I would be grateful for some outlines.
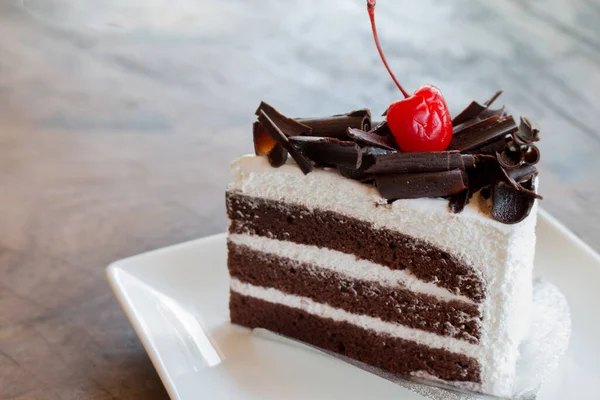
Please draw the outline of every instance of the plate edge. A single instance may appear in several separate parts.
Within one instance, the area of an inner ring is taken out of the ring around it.
[[[115,275],[118,269],[122,270],[119,265],[126,259],[138,257],[134,256],[122,260],[118,260],[108,265],[105,269],[105,276],[113,293],[125,315],[129,321],[136,335],[140,341],[160,379],[170,398],[174,400],[183,400],[178,394],[175,385],[167,375],[165,369],[160,361],[159,356],[148,340],[148,336],[144,333],[139,320],[135,315],[131,304],[127,300],[125,295],[117,281]],[[151,253],[152,251],[142,254]],[[175,246],[168,247],[177,247]]]

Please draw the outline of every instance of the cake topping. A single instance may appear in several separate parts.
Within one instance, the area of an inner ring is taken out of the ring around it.
[[[458,150],[462,152],[481,152],[481,148],[499,141],[505,148],[506,136],[518,131],[518,127],[515,122],[512,116],[492,116],[482,120],[477,120],[473,123],[467,122],[455,128],[452,140],[448,148],[450,150]]]
[[[335,115],[329,117],[319,118],[298,118],[297,121],[309,126],[312,130],[311,135],[325,137],[332,137],[340,139],[348,139],[347,132],[348,128],[355,128],[365,131],[369,131],[371,128],[371,115],[370,110],[366,109],[361,110],[356,110],[345,114]]]
[[[388,128],[386,122],[382,122],[371,131],[367,132],[363,130],[351,128],[348,128],[347,135],[358,142],[390,150],[396,151],[397,146]]]
[[[517,132],[517,137],[529,145],[533,142],[539,141],[539,129],[532,126],[532,124],[527,117],[521,117],[521,119],[518,134]]]
[[[258,121],[255,121],[253,125],[253,136],[255,152],[258,155],[263,156],[267,156],[270,165],[274,167],[281,167],[287,160],[287,151],[274,140]]]
[[[286,137],[292,136],[303,135],[303,134],[312,135],[312,128],[300,122],[296,119],[293,119],[285,116],[279,112],[273,107],[265,102],[261,102],[254,115],[259,116],[262,110],[278,129],[282,131]]]
[[[290,118],[282,114],[269,104],[262,102],[256,111],[258,118],[253,127],[254,144],[256,155],[266,156],[274,168],[286,163],[288,152],[305,175],[315,168],[336,168],[343,177],[375,185],[383,198],[391,202],[395,200],[434,197],[448,197],[450,212],[460,213],[474,194],[479,192],[491,202],[490,216],[499,222],[511,224],[520,222],[529,214],[535,200],[542,198],[536,193],[535,182],[540,151],[534,143],[539,141],[539,131],[527,118],[521,117],[519,126],[503,108],[491,109],[492,105],[503,92],[499,91],[482,104],[473,101],[452,120],[440,90],[430,85],[421,86],[411,97],[401,86],[391,71],[380,47],[374,19],[375,0],[367,0],[367,7],[377,49],[386,68],[405,98],[392,104],[385,113],[386,121],[374,123],[368,108],[322,118]]]
[[[258,121],[265,129],[276,143],[288,152],[296,162],[302,171],[306,174],[310,173],[313,169],[311,162],[294,146],[290,142],[286,135],[282,131],[266,113],[264,110],[259,108],[258,113]]]
[[[439,89],[431,85],[425,85],[419,88],[411,95],[400,85],[390,68],[381,49],[377,33],[374,14],[376,4],[376,0],[367,0],[367,7],[376,46],[382,61],[390,76],[405,98],[391,104],[386,113],[387,123],[401,150],[407,152],[442,151],[446,149],[452,137],[452,123],[447,105]]]
[[[536,198],[542,198],[535,191],[536,164],[541,156],[539,150],[533,143],[539,139],[539,131],[524,117],[518,126],[512,116],[506,114],[504,109],[493,110],[488,107],[502,92],[498,92],[482,105],[474,101],[454,119],[461,122],[454,127],[455,135],[450,146],[453,150],[430,152],[403,152],[399,147],[386,121],[373,124],[368,109],[330,117],[296,119],[287,117],[263,101],[257,111],[258,119],[253,128],[256,155],[268,156],[271,165],[277,167],[284,163],[288,152],[306,175],[315,168],[336,168],[343,177],[375,185],[383,198],[389,201],[427,197],[448,197],[450,212],[460,213],[475,193],[486,191],[492,203],[490,214],[492,218],[507,224],[520,222],[528,215]],[[346,135],[340,135],[340,126],[347,123],[353,125],[346,127]],[[368,125],[374,125],[369,131]]]
[[[442,152],[396,153],[389,154],[373,155],[373,165],[367,168],[365,172],[377,174],[388,173],[404,173],[435,172],[446,171],[454,169],[458,169],[465,170],[474,166],[474,156],[466,154],[461,154],[457,151],[446,151]]]
[[[498,91],[482,105],[475,101],[471,102],[463,111],[453,118],[452,123],[453,126],[457,126],[469,121],[477,120],[479,118],[486,118],[490,116],[503,114],[504,109],[502,108],[498,110],[490,110],[489,107],[504,91]]]
[[[375,175],[375,181],[381,195],[388,200],[448,196],[457,194],[467,189],[468,180],[467,174],[459,169],[455,169],[450,171],[438,172],[415,173],[405,174],[389,174]]]
[[[517,190],[510,186],[500,182],[492,187],[492,203],[491,216],[498,221],[507,224],[512,224],[520,222],[529,214],[532,203],[536,196],[532,190],[532,181],[530,180],[525,183],[525,190]]]
[[[354,141],[342,141],[338,139],[326,137],[295,136],[290,138],[290,141],[299,147],[303,154],[319,166],[330,167],[342,166],[347,168],[356,169],[360,168],[362,159],[361,155],[360,148]]]

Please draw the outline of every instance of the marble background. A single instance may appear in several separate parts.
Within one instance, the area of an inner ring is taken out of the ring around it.
[[[0,372],[0,399],[164,399],[166,395],[149,361],[103,278],[103,267],[119,257],[226,230],[223,191],[228,181],[228,161],[252,150],[250,128],[255,107],[263,98],[290,116],[329,115],[367,106],[378,113],[401,96],[380,63],[372,38],[363,0],[221,0],[0,0]],[[600,251],[600,129],[600,4],[593,0],[553,0],[511,1],[459,0],[379,1],[377,12],[382,45],[392,68],[408,90],[430,82],[441,88],[454,113],[473,99],[484,100],[497,89],[506,90],[500,101],[514,114],[526,114],[542,127],[541,205],[596,249]]]

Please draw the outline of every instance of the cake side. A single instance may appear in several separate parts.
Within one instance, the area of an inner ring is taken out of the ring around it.
[[[230,257],[233,282],[260,288],[285,288],[281,293],[318,304],[327,304],[329,299],[322,296],[326,289],[307,291],[283,276],[292,268],[306,272],[303,281],[315,277],[330,276],[326,281],[335,284],[359,277],[362,286],[350,286],[354,300],[333,302],[337,310],[391,324],[405,334],[408,329],[435,335],[438,340],[449,339],[476,347],[466,352],[444,341],[442,348],[456,355],[469,354],[477,368],[462,373],[480,378],[475,381],[458,377],[446,380],[433,369],[403,371],[416,376],[426,374],[445,380],[472,384],[483,392],[503,395],[510,394],[519,342],[528,317],[527,307],[521,307],[531,290],[532,242],[534,237],[535,213],[517,226],[501,224],[480,213],[476,204],[469,204],[461,214],[449,214],[446,202],[435,199],[401,200],[388,205],[370,186],[343,178],[335,171],[319,170],[305,176],[292,163],[273,170],[261,157],[244,157],[233,164],[234,179],[228,190],[228,210],[232,222],[230,228]],[[399,272],[405,275],[395,287],[401,313],[388,312],[375,301],[368,308],[360,307],[369,292],[381,293],[381,288],[390,288],[390,277],[374,274],[367,280],[364,272],[348,273],[356,263],[370,263],[371,271]],[[327,267],[318,259],[328,250],[341,257],[359,257],[344,270],[343,264]],[[460,302],[463,322],[442,311],[439,303]],[[249,248],[256,253],[251,266],[235,253]],[[427,260],[442,272],[423,276],[427,263],[419,260]],[[274,267],[282,269],[280,278],[265,278]],[[385,244],[385,249],[369,247],[379,236]],[[415,292],[419,295],[418,307],[409,308]],[[233,317],[242,311],[232,309],[232,321],[251,326]],[[346,272],[344,276],[323,274],[324,269],[330,272]],[[316,254],[313,258],[301,257],[308,249]],[[248,270],[259,275],[260,279],[248,279]],[[404,243],[396,253],[389,246]],[[232,295],[249,296],[236,291],[232,283]],[[431,347],[431,343],[416,342],[412,344]],[[324,213],[337,218],[318,219]],[[351,225],[347,221],[359,221],[362,226]],[[436,301],[427,303],[427,296],[433,296]],[[399,236],[384,236],[382,232],[392,233]],[[398,317],[413,313],[413,318]],[[372,286],[363,286],[365,279]],[[370,332],[378,335],[390,333]]]
[[[455,256],[429,243],[389,228],[376,228],[369,222],[333,211],[317,208],[312,210],[302,205],[248,196],[237,193],[228,193],[226,197],[232,220],[230,233],[245,233],[329,249],[354,255],[395,270],[408,270],[418,278],[475,301],[481,301],[484,296],[485,285],[479,274]]]
[[[251,293],[244,285],[232,280],[230,308],[232,322],[251,328],[261,327],[310,344],[357,360],[400,376],[408,376],[423,370],[432,376],[451,382],[461,382],[476,390],[480,388],[480,370],[476,359],[463,354],[451,352],[442,348],[436,348],[386,333],[385,327],[394,329],[394,326],[377,326],[377,330],[363,326],[374,321],[368,319],[358,320],[351,318],[345,319],[338,313],[333,312],[328,314],[329,309],[307,301],[299,301],[279,292],[269,292]],[[292,299],[293,304],[279,302],[278,299],[287,300]]]
[[[449,213],[447,202],[442,199],[428,198],[397,200],[390,204],[379,193],[373,186],[344,178],[336,170],[326,169],[318,169],[305,176],[291,161],[278,168],[272,168],[266,158],[248,155],[240,158],[232,163],[233,178],[228,188],[228,193],[284,202],[307,208],[333,212],[369,223],[375,229],[388,229],[425,242],[450,254],[468,264],[476,266],[484,281],[490,280],[497,268],[506,262],[506,250],[510,236],[519,225],[506,225],[493,220],[488,215],[481,212],[477,198],[470,202],[460,214]]]
[[[481,318],[478,305],[445,297],[438,296],[409,289],[400,280],[388,279],[375,271],[389,272],[387,275],[394,276],[392,272],[383,267],[372,264],[368,266],[368,270],[349,272],[354,263],[348,260],[350,256],[340,253],[332,258],[331,254],[324,260],[309,262],[299,262],[298,258],[281,256],[274,252],[260,250],[262,246],[251,247],[238,244],[241,235],[232,235],[228,244],[229,252],[228,266],[231,277],[255,286],[276,288],[286,293],[310,299],[351,313],[368,315],[382,320],[433,333],[442,336],[457,338],[472,343],[478,343],[481,335]],[[272,241],[283,247],[297,247],[291,243],[286,246],[284,242]],[[362,264],[371,264],[363,260],[356,260]],[[322,254],[325,252],[316,250],[314,254]],[[297,251],[303,251],[308,246],[303,246]]]

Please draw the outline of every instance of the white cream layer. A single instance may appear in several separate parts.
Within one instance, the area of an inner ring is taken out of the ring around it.
[[[399,200],[389,204],[380,195],[374,186],[341,177],[335,169],[316,169],[307,176],[291,161],[279,168],[272,168],[265,157],[243,156],[232,164],[233,179],[227,191],[254,197],[300,205],[312,210],[329,210],[370,223],[376,228],[386,228],[423,240],[459,258],[461,262],[473,267],[486,283],[486,299],[481,305],[483,319],[480,360],[483,392],[502,396],[511,396],[519,344],[528,330],[532,292],[532,280],[537,202],[528,218],[518,224],[505,225],[491,219],[488,214],[479,210],[486,205],[476,195],[460,214],[452,214],[448,209],[448,201],[441,199],[421,199]]]
[[[479,358],[481,347],[461,340],[407,327],[402,325],[390,323],[374,317],[350,313],[341,309],[334,308],[326,304],[316,302],[308,298],[288,294],[272,288],[265,288],[248,284],[232,278],[230,285],[231,290],[242,295],[252,297],[272,303],[299,309],[313,315],[323,318],[329,318],[335,321],[349,323],[364,329],[416,342],[437,349],[441,349],[475,358]]]
[[[290,259],[341,274],[353,279],[378,283],[385,286],[394,287],[404,287],[415,292],[431,295],[444,300],[458,300],[472,304],[476,304],[472,300],[464,296],[454,294],[449,291],[434,284],[422,281],[413,274],[405,270],[393,270],[385,266],[357,258],[353,255],[315,246],[298,244],[291,242],[278,240],[256,235],[242,234],[233,234],[229,236],[229,240],[238,245],[244,245],[254,250]]]

